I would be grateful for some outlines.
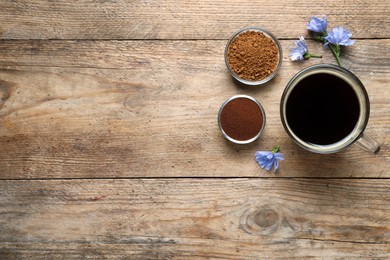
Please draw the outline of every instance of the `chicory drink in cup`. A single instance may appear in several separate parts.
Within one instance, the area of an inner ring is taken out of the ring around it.
[[[288,84],[282,96],[280,108],[282,122],[285,129],[293,141],[305,149],[317,153],[332,153],[340,151],[354,143],[365,150],[375,153],[379,151],[379,146],[374,140],[363,134],[369,119],[370,105],[368,95],[361,81],[351,72],[338,66],[327,64],[317,64],[304,69],[295,75]]]

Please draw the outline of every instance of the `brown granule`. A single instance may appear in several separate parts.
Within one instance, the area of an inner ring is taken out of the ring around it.
[[[271,38],[268,37],[261,32],[251,31],[247,31],[234,38],[228,49],[228,62],[231,69],[242,79],[250,81],[256,81],[264,79],[274,72],[278,64],[279,57],[278,56],[278,48]]]

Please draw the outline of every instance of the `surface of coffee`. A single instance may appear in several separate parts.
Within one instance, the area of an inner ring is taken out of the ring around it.
[[[352,132],[358,121],[360,112],[360,108],[358,98],[352,87],[344,80],[334,75],[325,73],[311,75],[304,78],[296,85],[290,94],[286,106],[286,116],[287,122],[293,132],[303,141],[315,144],[324,145],[336,143]]]

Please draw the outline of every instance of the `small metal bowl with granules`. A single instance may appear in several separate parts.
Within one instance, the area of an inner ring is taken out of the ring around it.
[[[235,79],[244,84],[249,85],[261,85],[271,80],[277,74],[282,62],[282,49],[280,44],[276,37],[271,33],[263,29],[255,27],[247,27],[236,32],[229,40],[225,49],[225,60],[228,70]]]

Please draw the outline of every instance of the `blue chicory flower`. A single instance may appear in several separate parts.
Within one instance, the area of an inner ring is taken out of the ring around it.
[[[323,56],[314,54],[308,52],[308,49],[307,44],[303,36],[300,36],[298,41],[296,41],[294,42],[296,46],[295,48],[290,49],[290,53],[289,54],[290,58],[292,61],[308,59],[313,57],[314,58],[320,58]]]
[[[274,165],[274,172],[276,172],[279,166],[279,160],[284,160],[283,156],[279,151],[279,147],[277,146],[275,146],[273,150],[274,151],[268,152],[270,151],[257,151],[256,154],[256,160],[260,166],[261,168],[265,168],[268,172]]]
[[[327,26],[327,19],[325,15],[323,19],[315,17],[314,18],[313,16],[307,25],[307,29],[316,33],[324,34],[322,33],[326,32]]]
[[[325,41],[325,46],[328,46],[330,44],[337,46],[338,45],[349,46],[354,44],[356,42],[355,41],[350,39],[350,37],[353,35],[348,31],[341,26],[339,27],[333,28],[333,30],[332,31],[328,31],[328,35],[327,36],[323,38],[326,42]]]
[[[308,52],[307,48],[307,44],[303,36],[300,36],[298,40],[293,43],[297,46],[294,48],[290,49],[290,54],[289,52],[290,59],[294,61],[297,60],[304,60],[304,55]]]

